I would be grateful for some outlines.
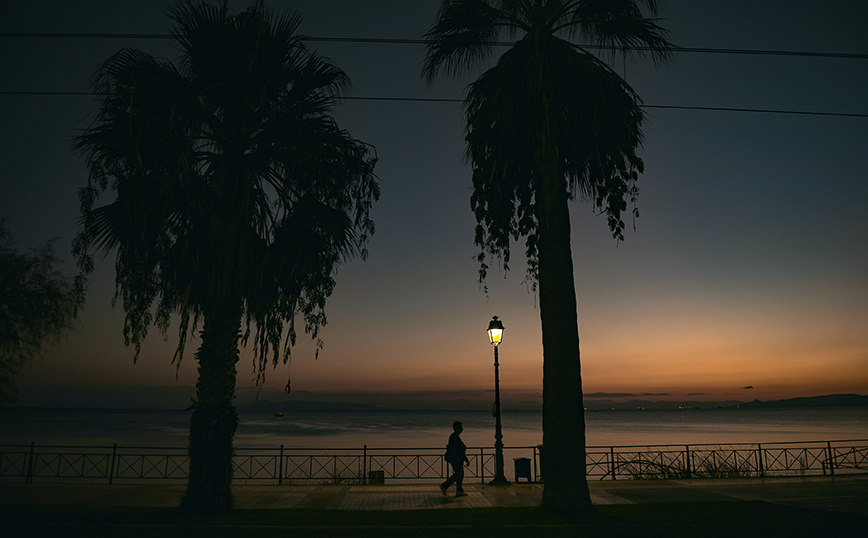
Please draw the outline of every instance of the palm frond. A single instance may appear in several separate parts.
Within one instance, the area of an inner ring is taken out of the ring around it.
[[[642,165],[634,150],[642,141],[641,125],[643,120],[638,95],[601,60],[558,38],[546,39],[543,50],[532,38],[526,38],[502,55],[496,66],[483,73],[469,88],[465,105],[467,118],[467,156],[473,165],[473,193],[471,201],[478,223],[476,242],[487,253],[510,262],[510,241],[524,236],[530,260],[534,261],[537,221],[535,204],[541,178],[539,156],[545,136],[553,136],[559,157],[558,165],[572,194],[588,199],[612,218],[609,223],[613,234],[619,237],[623,228],[621,199],[632,196],[636,176],[632,171]]]
[[[612,234],[620,239],[626,202],[635,200],[637,190],[635,184],[643,165],[635,150],[643,143],[641,100],[629,85],[598,57],[568,41],[577,36],[593,43],[614,46],[626,54],[649,55],[657,62],[667,59],[671,51],[668,35],[655,19],[645,17],[641,9],[655,16],[660,3],[655,0],[477,0],[466,2],[445,0],[437,22],[428,34],[428,53],[423,74],[429,80],[442,70],[453,76],[473,69],[491,50],[490,45],[499,32],[522,37],[470,86],[465,100],[467,157],[473,167],[473,194],[470,202],[477,219],[476,243],[480,246],[481,275],[487,270],[486,256],[500,257],[508,266],[511,240],[524,236],[531,274],[536,266],[537,223],[536,206],[542,165],[539,160],[544,144],[555,144],[544,151],[558,155],[558,172],[564,176],[570,197],[583,197],[607,215]]]
[[[499,24],[500,12],[485,0],[444,0],[437,17],[437,22],[424,36],[427,41],[427,50],[422,70],[423,76],[429,83],[442,71],[453,77],[457,77],[471,70],[491,54],[500,28]]]
[[[672,45],[669,41],[669,33],[659,25],[657,19],[645,17],[636,0],[583,0],[573,2],[569,17],[564,19],[557,27],[557,31],[564,31],[571,37],[578,34],[592,43],[611,47],[619,50],[623,55],[638,57],[648,55],[657,63],[664,62],[671,58]],[[653,0],[642,1],[653,15],[657,13],[657,2]]]

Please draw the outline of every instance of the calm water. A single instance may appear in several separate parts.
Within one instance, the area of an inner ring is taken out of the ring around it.
[[[856,408],[786,409],[749,410],[733,409],[665,411],[590,412],[586,414],[588,446],[635,445],[641,446],[660,445],[753,443],[761,442],[868,439],[868,407]],[[439,447],[445,444],[453,420],[462,420],[466,426],[462,437],[469,446],[489,446],[493,444],[494,419],[487,412],[388,412],[309,412],[289,413],[279,418],[269,413],[241,413],[235,443],[237,447],[275,447],[282,444],[288,447],[358,448],[366,444],[371,448],[406,448]],[[13,408],[0,411],[0,444],[109,445],[186,447],[189,412],[134,410],[89,410]],[[541,413],[511,411],[502,415],[505,446],[534,446],[542,442]]]

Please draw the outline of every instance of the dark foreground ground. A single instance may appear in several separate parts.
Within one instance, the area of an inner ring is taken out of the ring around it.
[[[515,485],[504,487],[470,484],[468,498],[443,498],[436,485],[354,486],[234,486],[238,509],[229,515],[214,517],[185,517],[173,508],[184,488],[178,485],[29,484],[0,482],[0,535],[11,537],[257,537],[434,537],[453,536],[509,538],[550,537],[868,537],[868,474],[859,476],[765,479],[595,482],[590,485],[597,512],[571,521],[544,512],[536,505],[542,488],[538,485]]]

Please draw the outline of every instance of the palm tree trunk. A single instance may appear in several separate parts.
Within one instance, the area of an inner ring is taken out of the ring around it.
[[[576,296],[570,242],[570,222],[565,178],[556,171],[557,148],[552,148],[544,141],[540,150],[542,179],[538,205],[539,243],[539,291],[544,363],[543,368],[543,454],[546,472],[542,508],[563,514],[580,514],[592,510],[586,475],[585,426],[583,408]]]
[[[240,301],[236,301],[234,305],[212,308],[205,313],[203,329],[201,333],[202,343],[196,355],[199,366],[198,370],[197,395],[190,425],[189,449],[190,463],[187,490],[181,504],[182,509],[196,513],[221,513],[232,509],[232,499],[230,487],[233,471],[232,462],[233,451],[232,440],[237,427],[238,417],[234,405],[236,377],[236,364],[238,360],[238,342],[240,335],[241,312]]]

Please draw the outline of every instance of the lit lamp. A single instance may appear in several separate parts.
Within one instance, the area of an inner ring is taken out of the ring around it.
[[[498,347],[502,340],[503,332],[504,328],[502,323],[495,315],[490,322],[488,329],[489,341],[494,347],[495,387],[495,415],[496,419],[495,434],[495,474],[494,479],[489,483],[494,484],[504,484],[508,483],[504,475],[504,465],[501,418],[499,384],[499,374]]]

